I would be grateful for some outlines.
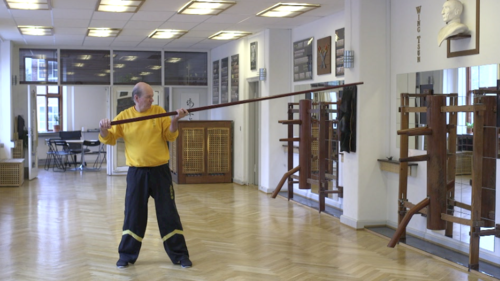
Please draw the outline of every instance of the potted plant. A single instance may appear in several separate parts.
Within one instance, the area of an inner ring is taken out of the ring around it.
[[[59,122],[59,116],[57,115],[54,116],[55,121],[55,125],[53,127],[54,132],[59,132],[61,129]]]

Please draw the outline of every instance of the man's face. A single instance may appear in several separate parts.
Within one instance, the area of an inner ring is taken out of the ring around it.
[[[139,97],[136,97],[136,103],[141,112],[146,110],[149,109],[154,101],[153,96],[154,96],[153,91],[151,87],[146,87],[146,89],[144,93]]]

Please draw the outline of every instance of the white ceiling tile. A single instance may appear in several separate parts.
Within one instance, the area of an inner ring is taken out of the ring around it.
[[[89,21],[89,20],[92,16],[94,12],[93,10],[72,9],[53,9],[53,11],[52,11],[54,19],[81,19]]]
[[[174,12],[154,12],[142,11],[140,10],[131,17],[131,20],[138,21],[136,20],[149,21],[161,21],[163,22],[167,20],[173,15],[176,13]]]
[[[139,45],[139,47],[144,48],[162,48],[168,43],[162,40],[158,41],[143,40]]]
[[[54,28],[54,34],[61,35],[69,36],[74,35],[79,36],[86,35],[88,30],[87,28],[81,28],[63,27],[56,27],[58,28]]]
[[[139,36],[146,37],[152,33],[154,31],[150,29],[132,30],[134,29],[125,29],[119,34],[119,38],[121,36]]]
[[[163,0],[148,0],[141,6],[140,11],[165,11],[176,12],[186,4],[190,0],[171,0],[167,1]]]
[[[168,21],[160,26],[159,28],[162,29],[172,29],[189,30],[198,25],[200,23],[192,22],[174,22]]]
[[[100,46],[98,47],[110,46],[114,39],[115,38],[99,38],[89,37],[85,37],[83,46]]]
[[[96,10],[97,4],[97,0],[51,0],[52,5],[53,9],[72,9],[91,10]]]
[[[11,9],[13,10],[9,10],[14,18],[28,18],[47,19],[51,19],[52,15],[50,10],[17,10]]]
[[[147,38],[147,36],[135,35],[126,35],[120,34],[116,39],[115,37],[115,42],[118,41],[128,41],[128,42],[132,41],[139,42]]]
[[[89,25],[89,27],[100,28],[123,28],[127,22],[128,21],[122,21],[104,20],[92,20]]]
[[[174,14],[169,20],[169,21],[176,22],[194,22],[198,23],[203,22],[213,16],[194,15],[186,15]]]
[[[52,24],[52,20],[49,18],[42,19],[40,18],[33,18],[25,17],[27,18],[22,17],[24,18],[16,18],[16,21],[17,25],[26,25],[45,26],[53,26]]]
[[[160,27],[163,23],[164,22],[156,21],[135,21],[130,20],[132,21],[128,21],[124,28],[129,29],[150,29],[152,33],[152,31]]]
[[[54,45],[54,37],[52,36],[24,36],[27,43],[31,45]]]
[[[74,19],[75,20],[67,19],[54,19],[54,26],[57,27],[62,27],[83,28],[87,28],[89,25],[90,20]]]
[[[117,41],[115,40],[111,45],[111,47],[116,48],[133,48],[138,47],[139,43],[136,41]]]

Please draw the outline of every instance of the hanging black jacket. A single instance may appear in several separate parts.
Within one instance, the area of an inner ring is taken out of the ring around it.
[[[344,88],[341,98],[341,103],[339,109],[339,117],[340,139],[340,152],[344,151],[349,153],[356,151],[356,121],[357,99],[357,86],[351,86]]]

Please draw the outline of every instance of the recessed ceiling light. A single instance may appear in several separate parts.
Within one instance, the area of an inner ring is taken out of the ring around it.
[[[241,38],[247,36],[251,34],[250,32],[236,31],[220,31],[210,36],[209,39],[220,40],[232,40]]]
[[[84,67],[85,64],[83,63],[74,63],[74,66],[77,67]]]
[[[182,7],[178,12],[178,14],[195,15],[217,15],[227,9],[236,4],[236,1],[219,1],[213,0],[215,1],[207,0],[192,0]]]
[[[121,68],[125,67],[125,64],[114,64],[114,68]]]
[[[142,72],[138,75],[143,76],[145,76],[153,74],[150,72]]]
[[[119,58],[119,60],[128,61],[134,61],[139,57],[137,56],[123,56]]]
[[[5,0],[6,3],[8,8],[11,9],[32,10],[50,10],[51,8],[50,0]]]
[[[297,3],[279,3],[258,13],[257,12],[257,16],[268,17],[281,17],[292,18],[321,6],[317,4]]]
[[[148,68],[153,70],[157,70],[161,69],[161,66],[159,65],[152,65],[148,66]]]
[[[150,38],[157,39],[177,39],[181,37],[187,33],[188,31],[183,30],[163,29],[157,29],[151,33],[148,37]]]
[[[72,72],[66,72],[66,75],[73,75],[76,73]]]
[[[103,12],[115,12],[132,13],[136,13],[141,6],[145,1],[146,0],[100,0],[98,3],[96,11]]]
[[[99,73],[95,75],[102,77],[107,76],[107,74],[105,73]]]
[[[92,57],[92,55],[80,55],[79,54],[78,59],[83,60],[90,60]]]
[[[18,28],[23,35],[42,36],[49,36],[53,35],[53,29],[52,27],[38,26],[18,26]]]
[[[179,58],[173,57],[166,60],[167,63],[176,63],[181,61],[182,59],[183,58]]]
[[[121,29],[111,28],[88,28],[88,31],[87,36],[92,37],[117,37],[121,31]]]

